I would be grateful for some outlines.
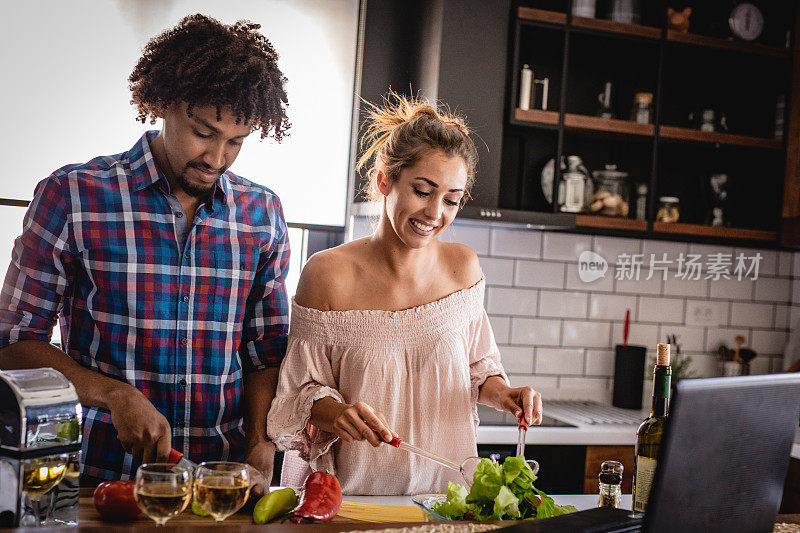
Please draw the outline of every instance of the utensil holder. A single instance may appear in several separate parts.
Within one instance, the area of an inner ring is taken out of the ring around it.
[[[620,408],[641,410],[642,406],[642,390],[644,378],[646,347],[633,345],[616,345],[614,379],[612,405]]]

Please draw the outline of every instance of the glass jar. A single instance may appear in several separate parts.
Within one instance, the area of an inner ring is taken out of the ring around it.
[[[567,168],[563,171],[559,185],[558,194],[558,203],[562,212],[579,213],[584,212],[594,188],[588,172],[579,156],[569,155],[567,158]]]
[[[617,170],[616,165],[606,165],[604,170],[597,170],[592,173],[597,183],[595,192],[589,203],[589,211],[594,214],[621,217],[627,217],[629,213],[629,186],[626,180],[628,173]]]
[[[622,475],[624,468],[620,462],[611,460],[602,462],[599,477],[599,492],[598,507],[611,507],[620,508],[622,495],[621,490]]]
[[[656,216],[656,222],[673,223],[679,221],[679,200],[677,197],[665,196],[659,197],[659,207]]]
[[[631,114],[631,121],[643,124],[651,124],[653,121],[653,94],[648,92],[635,93],[634,102]]]

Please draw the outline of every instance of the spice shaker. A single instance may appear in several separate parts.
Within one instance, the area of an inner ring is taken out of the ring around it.
[[[641,124],[648,124],[652,123],[653,113],[653,94],[648,92],[635,93],[634,102],[631,114],[631,120]]]
[[[648,189],[648,185],[645,183],[641,183],[637,185],[636,213],[636,220],[646,220],[646,212]]]
[[[621,499],[622,495],[621,490],[622,475],[624,468],[622,464],[617,461],[610,460],[602,462],[599,477],[599,495],[597,507],[612,507],[619,508],[621,505]]]

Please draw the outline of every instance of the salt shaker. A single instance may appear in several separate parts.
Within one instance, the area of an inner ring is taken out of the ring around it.
[[[599,492],[598,507],[612,507],[619,508],[621,504],[621,496],[622,498],[621,488],[623,465],[617,461],[604,461],[601,465],[601,470],[599,476]]]

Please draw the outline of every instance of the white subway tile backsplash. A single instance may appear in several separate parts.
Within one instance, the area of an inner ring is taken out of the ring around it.
[[[750,374],[755,375],[766,374],[770,372],[771,358],[767,357],[757,357],[750,362]]]
[[[592,249],[591,236],[570,234],[557,232],[545,232],[543,235],[543,259],[550,260],[562,260],[576,263],[581,252]]]
[[[583,347],[594,347],[599,348],[608,347],[610,335],[610,322],[588,321],[575,321],[565,320],[563,324],[563,334],[562,345],[566,346]]]
[[[730,326],[735,326],[746,327],[773,327],[774,306],[769,304],[757,304],[738,302],[734,302],[731,306]]]
[[[641,241],[637,239],[631,239],[614,237],[598,236],[594,236],[592,247],[593,251],[601,256],[610,264],[616,264],[619,254],[626,254],[631,255],[640,253]]]
[[[795,252],[791,255],[793,256],[792,263],[792,276],[795,278],[800,278],[800,252]]]
[[[778,276],[792,276],[792,253],[785,251],[780,251],[778,254]]]
[[[487,312],[490,314],[509,315],[534,316],[536,312],[538,299],[538,292],[534,290],[515,288],[502,288],[490,287],[486,289],[488,295]]]
[[[540,346],[556,346],[561,344],[561,320],[518,318],[513,318],[511,329],[511,343],[516,344],[526,344]]]
[[[719,301],[692,299],[686,299],[686,315],[685,320],[687,325],[692,326],[697,326],[701,325],[714,327],[719,326],[726,326],[729,321],[729,302],[723,301]],[[692,315],[693,309],[704,310],[712,307],[714,324],[700,323],[699,318]]]
[[[736,248],[733,256],[734,265],[739,254],[743,254],[747,258],[753,257],[757,254],[761,254],[761,259],[759,263],[759,277],[762,275],[767,275],[772,276],[777,275],[778,265],[778,252],[776,251],[759,249],[743,248]],[[749,265],[750,260],[746,260],[746,264]]]
[[[691,360],[689,367],[689,370],[695,374],[691,377],[714,377],[718,375],[718,369],[719,361],[718,356],[706,354],[690,354]]]
[[[514,259],[504,259],[489,257],[484,257],[480,259],[480,264],[485,277],[487,285],[493,285],[512,286],[514,275]]]
[[[789,311],[789,328],[793,330],[797,329],[800,330],[800,306],[796,305],[792,305]]]
[[[660,297],[640,297],[639,302],[636,321],[641,322],[651,322],[680,324],[684,324],[684,306],[685,302],[683,299]]]
[[[558,386],[559,377],[555,376],[522,375],[509,375],[509,381],[512,387],[519,387],[530,386],[536,390],[545,389],[556,389]]]
[[[677,339],[677,343],[680,347],[682,352],[695,352],[704,351],[705,347],[705,328],[701,327],[680,326],[670,325],[661,325],[659,335],[660,342],[666,342],[667,336],[671,335],[675,335]]]
[[[713,298],[718,298],[744,300],[752,300],[754,292],[754,287],[755,283],[752,279],[746,278],[739,280],[733,277],[728,280],[723,279],[717,280],[709,280],[710,290],[710,296]]]
[[[589,319],[624,320],[626,310],[630,309],[631,313],[631,319],[636,321],[636,313],[637,297],[611,294],[591,294],[589,300]]]
[[[628,344],[633,345],[639,345],[647,347],[649,351],[655,353],[655,349],[658,343],[663,341],[659,339],[659,325],[642,324],[631,321],[630,326]],[[611,346],[618,344],[623,344],[623,322],[614,322],[612,326]]]
[[[506,373],[523,374],[529,374],[533,372],[533,347],[503,346],[498,346],[503,366]]]
[[[615,353],[610,350],[587,350],[585,357],[585,374],[588,376],[606,376],[611,377],[614,375]]]
[[[597,292],[612,292],[614,284],[614,271],[611,265],[602,278],[590,282],[586,282],[580,279],[578,272],[577,260],[573,263],[567,263],[566,288],[569,290],[581,290]]]
[[[662,280],[660,276],[654,275],[651,279],[647,280],[647,276],[646,269],[642,269],[642,272],[638,279],[615,279],[615,292],[620,293],[630,293],[652,295],[661,294],[662,284]]]
[[[514,284],[518,286],[544,288],[556,288],[560,289],[564,287],[565,271],[565,264],[562,262],[551,262],[518,260],[516,264],[516,270]]]
[[[537,348],[535,360],[535,374],[583,375],[584,351],[581,349],[551,348]]]
[[[585,318],[587,315],[588,299],[588,294],[576,292],[556,291],[550,291],[542,290],[540,294],[538,316],[543,317],[572,318]]]
[[[494,334],[496,343],[501,344],[508,344],[510,341],[510,325],[511,319],[508,317],[498,317],[489,315],[489,321]]]
[[[705,244],[689,243],[689,253],[703,255],[702,260],[704,263],[708,260],[708,256],[712,254],[729,254],[733,256],[734,248],[721,245],[707,245]]]
[[[451,225],[439,239],[445,242],[461,243],[468,246],[474,250],[478,255],[489,255],[489,236],[490,232],[489,228],[471,224],[472,223],[460,223],[456,222]]]
[[[560,381],[560,387],[567,389],[579,389],[585,391],[606,391],[609,387],[609,379],[601,377],[562,377]]]
[[[753,330],[752,339],[747,339],[745,344],[748,345],[760,355],[758,356],[770,354],[783,354],[787,339],[787,332],[777,331]]]
[[[767,301],[776,303],[780,302],[785,303],[789,302],[791,297],[791,280],[783,278],[765,278],[759,277],[755,282],[755,300],[760,301]]]
[[[774,327],[777,329],[781,329],[788,328],[789,326],[790,306],[786,305],[777,305],[776,307],[775,322]]]
[[[496,256],[537,259],[540,258],[541,243],[542,237],[542,233],[527,230],[506,228],[492,228],[491,239],[491,255]]]
[[[365,237],[370,235],[373,233],[374,229],[372,221],[369,217],[359,216],[353,216],[351,225],[352,229],[353,240]]]
[[[654,254],[657,260],[663,259],[663,254],[667,254],[667,260],[673,262],[669,265],[671,270],[677,269],[677,258],[682,254],[686,255],[688,252],[688,244],[685,243],[665,241],[645,240],[642,243],[641,252],[649,264],[651,254]]]
[[[675,296],[703,297],[707,295],[709,281],[703,279],[695,280],[684,279],[677,277],[671,273],[664,282],[664,295]]]

